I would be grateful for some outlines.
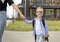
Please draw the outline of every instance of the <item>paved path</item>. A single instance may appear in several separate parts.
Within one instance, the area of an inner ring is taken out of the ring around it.
[[[30,32],[22,32],[10,31],[5,31],[3,37],[3,42],[34,42],[34,37],[32,35],[32,31]],[[55,31],[51,31],[49,32],[50,36],[49,38],[50,42],[60,42],[60,31],[57,31],[53,32]]]

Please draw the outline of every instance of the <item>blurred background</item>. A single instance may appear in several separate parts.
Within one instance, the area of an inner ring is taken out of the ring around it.
[[[35,17],[35,10],[37,6],[43,6],[44,10],[44,17],[48,20],[60,20],[60,0],[28,0],[30,1],[26,0],[13,0],[18,7],[20,8],[21,12],[25,15],[27,19],[31,19]],[[7,4],[8,5],[7,10],[7,18],[16,18],[18,16],[16,11],[10,6]],[[48,11],[48,12],[47,13],[47,11]]]

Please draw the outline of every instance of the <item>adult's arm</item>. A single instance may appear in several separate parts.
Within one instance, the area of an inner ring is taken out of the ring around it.
[[[11,0],[7,0],[7,1],[11,7],[12,6],[20,15],[21,19],[25,19],[24,15],[23,15],[17,5]]]

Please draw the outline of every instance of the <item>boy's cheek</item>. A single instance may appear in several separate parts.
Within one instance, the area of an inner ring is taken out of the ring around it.
[[[44,15],[42,14],[36,14],[37,16],[42,17]]]

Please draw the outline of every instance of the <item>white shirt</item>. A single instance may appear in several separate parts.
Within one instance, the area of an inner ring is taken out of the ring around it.
[[[1,0],[2,2],[3,4],[5,0]]]
[[[42,34],[41,26],[40,21],[41,20],[36,19],[35,29],[36,31],[36,35],[38,35]]]

